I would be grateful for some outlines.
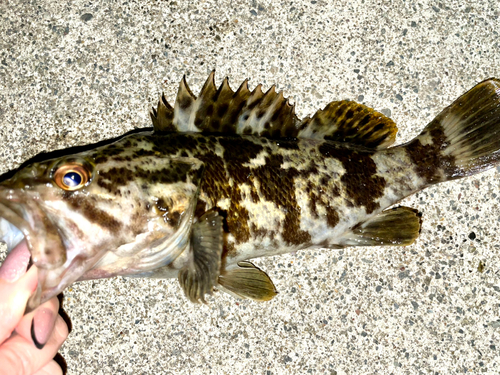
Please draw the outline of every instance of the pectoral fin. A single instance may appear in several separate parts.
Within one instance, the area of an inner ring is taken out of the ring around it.
[[[238,267],[226,271],[219,276],[218,281],[219,285],[221,286],[232,294],[244,299],[248,298],[257,301],[267,301],[272,299],[278,293],[272,281],[266,273],[251,263],[246,261],[238,262]]]
[[[212,211],[203,215],[193,226],[191,237],[190,260],[179,272],[178,280],[186,296],[194,303],[205,302],[204,295],[212,293],[213,288],[216,284],[220,271],[222,247],[223,247],[222,232],[222,219],[217,212]]]
[[[369,220],[354,227],[351,233],[340,244],[347,246],[406,246],[412,244],[418,236],[420,231],[421,221],[420,216],[417,211],[407,207],[400,207],[384,211]]]

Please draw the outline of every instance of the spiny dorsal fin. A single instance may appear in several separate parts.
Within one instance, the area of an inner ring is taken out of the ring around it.
[[[156,111],[153,106],[152,111],[150,114],[153,124],[154,130],[160,129],[164,132],[174,132],[177,130],[173,124],[173,108],[168,102],[163,93],[160,99]]]
[[[317,111],[313,117],[304,119],[302,123],[301,129],[298,138],[316,138],[355,144],[371,148],[381,149],[389,147],[394,142],[397,131],[396,125],[391,119],[376,111],[364,105],[351,101],[344,100],[331,102],[322,110]]]
[[[179,124],[185,124],[186,126],[192,125],[192,121],[191,118],[193,113],[196,113],[196,108],[195,104],[196,98],[190,89],[184,76],[180,83],[179,88],[176,99],[174,105],[174,110],[173,112],[174,116],[172,121],[175,127],[180,131]],[[197,131],[195,127],[191,126],[191,128],[187,127],[183,131]]]
[[[393,121],[378,112],[361,104],[348,101],[333,102],[318,112],[311,118],[307,118],[301,121],[296,117],[294,108],[284,96],[282,92],[277,93],[274,85],[265,94],[259,84],[252,92],[248,88],[248,80],[245,80],[236,92],[231,89],[226,77],[217,90],[214,79],[216,73],[212,71],[204,85],[198,98],[193,95],[187,84],[185,77],[181,81],[173,109],[162,95],[156,111],[154,107],[151,115],[155,132],[196,132],[252,135],[273,138],[286,138],[290,137],[322,139],[355,144],[371,148],[386,148],[394,142],[397,128]]]

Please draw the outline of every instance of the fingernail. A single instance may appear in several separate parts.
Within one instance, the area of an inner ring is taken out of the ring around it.
[[[53,330],[56,318],[56,316],[51,310],[44,308],[37,310],[32,321],[31,330],[31,336],[34,343],[37,348],[41,350],[47,342]]]
[[[59,306],[58,315],[60,315],[65,322],[68,328],[68,334],[71,333],[72,329],[72,325],[71,320],[69,316],[66,312],[63,307],[64,297],[62,291],[59,295],[58,293]]]
[[[59,353],[57,353],[53,359],[61,368],[63,375],[67,374],[67,364],[63,356]]]

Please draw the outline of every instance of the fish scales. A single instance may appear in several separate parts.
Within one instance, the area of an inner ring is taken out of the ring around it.
[[[264,93],[259,85],[251,92],[246,81],[234,93],[226,80],[216,89],[213,72],[202,89],[199,97],[195,97],[183,78],[174,107],[162,96],[157,108],[152,111],[153,130],[138,131],[75,153],[70,150],[62,155],[43,155],[6,176],[0,184],[0,237],[12,248],[24,239],[30,249],[33,263],[40,269],[38,289],[30,299],[29,306],[34,308],[75,281],[117,276],[177,278],[187,297],[194,302],[205,302],[205,296],[217,288],[242,298],[268,300],[276,295],[276,289],[267,274],[248,261],[253,258],[313,248],[339,248],[350,246],[410,245],[418,237],[421,223],[420,214],[408,207],[391,207],[405,197],[434,184],[472,175],[497,165],[500,157],[500,81],[489,79],[477,85],[444,110],[414,139],[403,145],[392,147],[397,129],[392,120],[366,106],[348,101],[332,102],[310,118],[298,119],[288,101],[273,88]]]
[[[283,139],[275,140],[251,136],[209,136],[197,133],[185,134],[173,133],[165,136],[143,135],[123,140],[123,147],[117,144],[117,153],[108,155],[106,160],[98,151],[93,157],[102,162],[99,185],[110,194],[118,194],[122,191],[128,189],[129,183],[140,184],[141,179],[148,183],[148,189],[155,190],[155,184],[169,183],[179,178],[174,171],[167,170],[161,161],[168,157],[183,157],[200,159],[204,164],[204,176],[200,186],[198,209],[204,212],[216,207],[221,212],[226,211],[228,237],[225,244],[226,256],[240,260],[248,256],[243,249],[250,248],[258,254],[274,255],[300,248],[337,246],[343,232],[358,221],[358,217],[370,217],[422,187],[424,182],[417,172],[408,173],[414,165],[404,149],[377,154],[372,150],[348,146],[330,141],[302,139]],[[152,200],[143,205],[172,214],[165,203],[170,198],[151,193]],[[137,155],[147,156],[149,160],[146,165]],[[117,214],[116,221],[122,214],[122,207]],[[134,155],[130,162],[128,155]]]

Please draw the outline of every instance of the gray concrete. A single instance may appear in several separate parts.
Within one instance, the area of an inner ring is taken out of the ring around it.
[[[249,76],[252,86],[262,82],[267,89],[273,83],[296,103],[299,116],[308,115],[335,99],[355,99],[390,115],[399,125],[398,143],[410,140],[444,107],[476,83],[491,76],[500,77],[500,7],[496,0],[469,2],[452,0],[441,3],[422,1],[268,1],[115,1],[5,0],[0,3],[0,172],[5,172],[39,152],[106,139],[149,124],[148,110],[163,90],[171,100],[184,73],[196,93],[210,70],[217,68],[217,81],[228,75],[234,87]],[[498,373],[500,362],[500,242],[497,232],[500,225],[500,167],[481,175],[431,188],[402,202],[423,212],[422,237],[412,246],[404,248],[352,248],[339,251],[312,251],[256,261],[274,280],[280,293],[273,301],[264,304],[237,300],[220,293],[211,298],[208,306],[195,306],[186,301],[175,281],[113,279],[75,284],[66,294],[66,305],[75,327],[62,351],[73,374],[420,374]]]

